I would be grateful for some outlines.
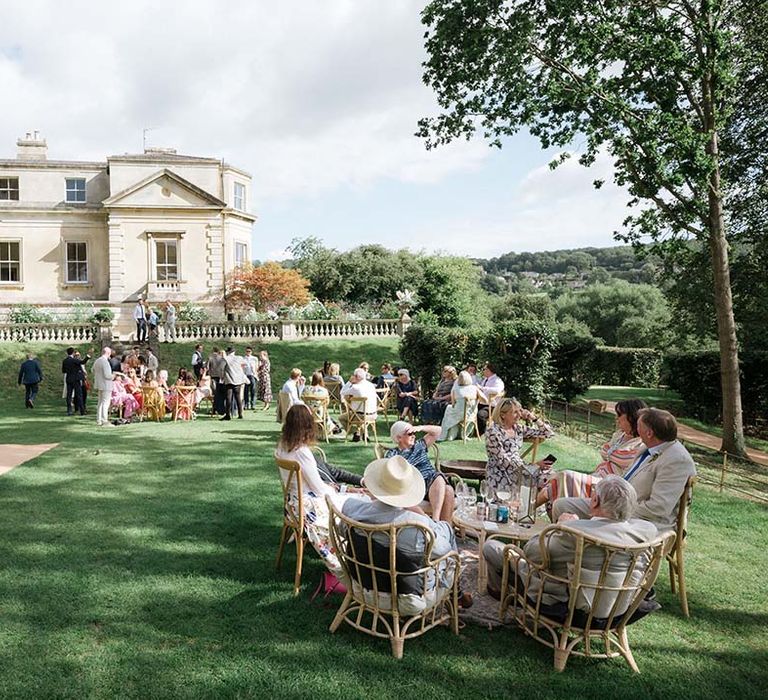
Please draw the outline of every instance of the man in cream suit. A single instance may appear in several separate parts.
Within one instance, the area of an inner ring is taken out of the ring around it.
[[[102,426],[113,427],[109,420],[108,416],[113,382],[113,373],[110,364],[111,348],[104,347],[101,356],[93,363],[93,374],[94,386],[98,393],[97,421],[97,425]]]
[[[635,488],[638,502],[636,516],[655,524],[660,532],[673,531],[676,521],[678,503],[689,477],[696,475],[695,464],[690,454],[677,439],[677,422],[669,412],[654,408],[646,408],[639,412],[638,433],[647,448],[622,477]],[[589,501],[582,498],[562,498],[553,503],[553,519],[557,521],[562,513],[572,513],[581,518],[589,518]]]
[[[597,537],[617,545],[633,545],[654,540],[657,535],[657,528],[650,522],[636,518],[637,496],[634,490],[621,476],[609,476],[597,482],[587,503],[591,519],[579,520],[576,515],[566,514],[561,518],[562,529],[544,538],[543,534],[530,540],[524,548],[525,560],[521,561],[519,570],[522,576],[527,570],[527,561],[539,565],[543,563],[542,550],[546,550],[548,557],[547,571],[557,576],[569,579],[568,566],[574,562],[577,540],[571,533]],[[498,598],[502,575],[504,542],[492,540],[485,544],[483,553],[488,564],[488,588],[491,595]],[[548,582],[542,597],[542,604],[552,605],[569,600],[567,585]],[[604,552],[596,547],[585,547],[581,568],[599,572],[603,564]],[[623,578],[631,561],[629,557],[613,557],[607,573]],[[528,590],[531,597],[537,595],[540,585],[538,579],[532,579]]]

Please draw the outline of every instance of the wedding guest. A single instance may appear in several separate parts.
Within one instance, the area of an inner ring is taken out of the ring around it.
[[[465,409],[467,402],[474,402],[476,412],[479,400],[487,401],[487,397],[483,394],[479,386],[473,383],[471,375],[466,370],[459,373],[457,381],[451,388],[451,402],[446,408],[441,425],[440,441],[456,439],[459,433],[459,425],[464,419]]]
[[[258,396],[258,400],[264,402],[263,410],[266,411],[269,407],[272,400],[271,375],[271,366],[268,352],[265,349],[259,352],[259,365],[257,374],[258,386],[257,390]]]
[[[414,419],[418,416],[419,410],[418,400],[419,394],[418,388],[415,382],[411,379],[409,371],[403,368],[399,368],[397,376],[397,380],[394,386],[396,394],[396,405],[400,420]]]
[[[34,402],[36,399],[39,387],[39,383],[43,381],[43,372],[41,364],[34,354],[30,352],[26,354],[26,359],[21,363],[18,376],[18,386],[24,385],[25,389],[25,407],[29,409],[34,407]]]
[[[165,342],[176,342],[176,308],[169,299],[165,302],[164,317]]]
[[[440,424],[447,406],[451,399],[451,392],[458,377],[456,369],[452,366],[447,365],[443,367],[441,379],[432,395],[432,398],[423,402],[421,407],[422,415],[422,423],[427,424]]]
[[[258,366],[259,362],[257,357],[253,355],[253,351],[251,347],[246,347],[243,359],[243,368],[246,379],[244,401],[245,409],[255,409],[255,404],[257,393],[257,380]]]

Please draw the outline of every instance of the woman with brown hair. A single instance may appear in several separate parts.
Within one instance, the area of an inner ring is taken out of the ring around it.
[[[305,531],[308,539],[330,570],[335,573],[340,572],[340,565],[331,547],[329,536],[329,513],[325,499],[329,495],[340,510],[348,494],[341,493],[338,486],[323,479],[314,454],[311,449],[317,440],[312,413],[305,404],[301,403],[290,407],[287,413],[275,455],[279,459],[294,461],[300,465],[302,481],[302,496],[304,509]],[[294,507],[298,508],[298,494],[294,492],[291,496]],[[281,475],[284,479],[287,475],[281,471]]]

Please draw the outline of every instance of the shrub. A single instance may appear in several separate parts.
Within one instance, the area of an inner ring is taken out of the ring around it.
[[[680,394],[687,414],[707,422],[716,422],[720,419],[722,400],[719,352],[711,350],[670,353],[664,360],[664,377],[667,383]],[[754,425],[760,417],[768,416],[768,351],[743,351],[740,355],[740,361],[743,417],[746,424]]]
[[[552,373],[550,379],[550,384],[554,394],[563,399],[570,402],[577,396],[585,392],[593,382],[594,372],[594,354],[597,342],[585,324],[572,320],[560,324],[557,328],[557,348],[552,361]]]
[[[38,307],[28,304],[20,304],[13,307],[8,314],[8,319],[9,323],[20,324],[28,324],[49,323],[53,320],[50,313]]]
[[[101,308],[92,316],[90,320],[94,323],[105,324],[110,324],[114,319],[114,313],[111,309],[107,308]]]
[[[507,396],[514,396],[526,406],[541,404],[547,395],[548,382],[551,372],[550,362],[557,343],[557,337],[553,326],[545,321],[528,319],[499,323],[486,334],[482,347],[484,359],[494,365],[499,376],[504,380]]]
[[[441,368],[445,365],[454,365],[458,369],[463,366],[469,337],[465,330],[420,324],[413,324],[406,331],[400,344],[400,358],[413,376],[421,379],[422,392],[431,392],[439,379]]]
[[[206,322],[209,317],[208,312],[202,307],[191,302],[181,302],[177,311],[177,320],[181,322],[200,323]]]
[[[594,363],[592,369],[594,383],[607,385],[630,386],[655,386],[659,385],[662,357],[662,353],[656,349],[648,348],[625,348],[602,346],[598,346],[593,353]]]
[[[61,316],[60,320],[69,323],[88,323],[92,321],[95,311],[93,303],[81,300],[75,300],[72,304],[68,311]]]

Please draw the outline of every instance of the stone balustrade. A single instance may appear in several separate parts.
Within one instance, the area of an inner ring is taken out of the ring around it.
[[[0,324],[0,342],[50,342],[75,344],[92,342],[99,339],[99,326],[88,323],[63,323],[19,324]]]

